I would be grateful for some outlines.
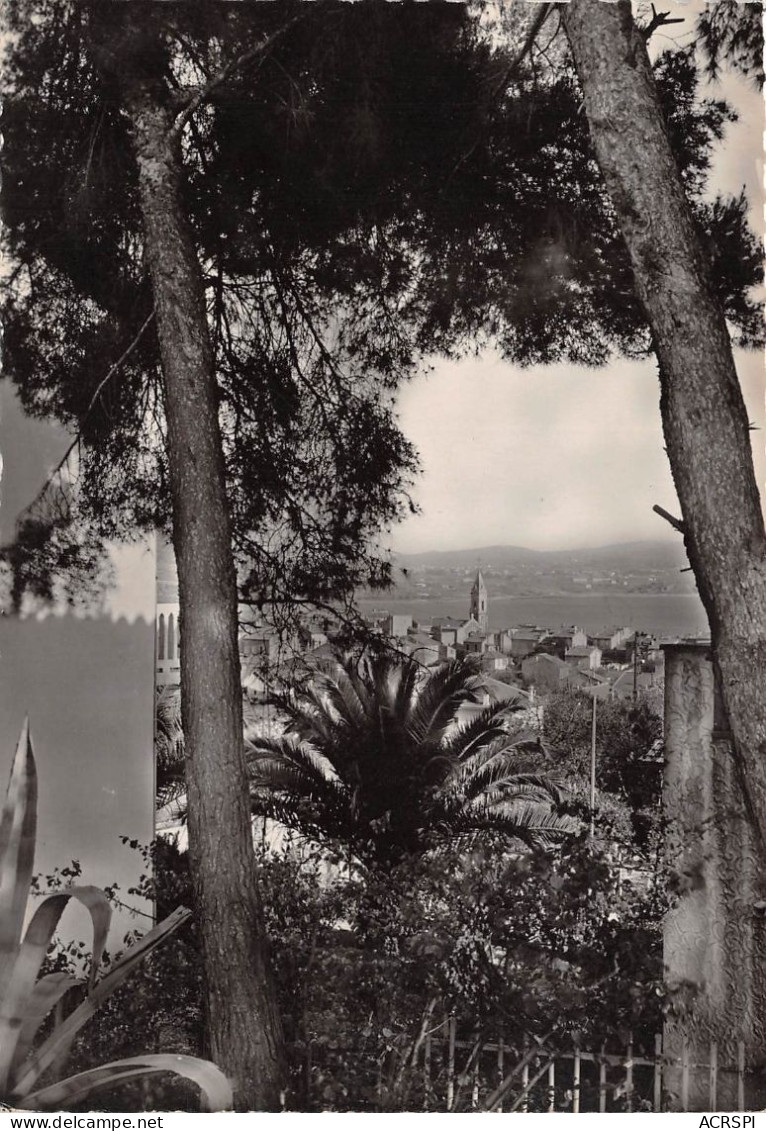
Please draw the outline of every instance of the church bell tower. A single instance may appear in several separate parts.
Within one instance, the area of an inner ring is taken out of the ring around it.
[[[470,616],[478,622],[483,633],[488,632],[488,600],[486,587],[480,568],[477,572],[471,591]]]

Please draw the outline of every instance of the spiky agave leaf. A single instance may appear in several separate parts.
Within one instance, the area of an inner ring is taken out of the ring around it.
[[[52,941],[62,913],[71,899],[77,900],[89,911],[93,927],[93,945],[89,983],[90,989],[94,986],[106,943],[112,911],[105,895],[98,887],[81,886],[50,895],[37,907],[27,929],[0,1002],[0,1095],[5,1093],[12,1064],[17,1061],[16,1047],[24,1021],[28,1018],[29,1002],[42,964]]]
[[[16,751],[0,825],[0,1027],[0,1093],[13,1099],[17,1106],[36,1108],[82,1099],[97,1087],[153,1072],[175,1072],[199,1084],[209,1111],[231,1107],[232,1091],[223,1074],[211,1063],[190,1057],[167,1055],[140,1057],[117,1061],[33,1092],[36,1082],[70,1045],[80,1028],[147,955],[191,914],[181,907],[126,951],[99,982],[97,976],[106,941],[112,911],[103,891],[91,886],[75,887],[49,895],[40,903],[30,921],[22,944],[20,940],[33,869],[36,829],[37,778],[28,725],[25,721]],[[30,1051],[40,1025],[67,990],[85,982],[66,973],[51,974],[36,980],[64,908],[74,898],[90,912],[94,936],[87,998],[52,1032],[37,1052]]]
[[[98,981],[81,1004],[58,1025],[40,1047],[20,1065],[11,1082],[11,1093],[14,1098],[22,1098],[28,1095],[41,1075],[53,1064],[62,1048],[67,1048],[72,1038],[142,960],[159,945],[191,914],[186,908],[179,908],[125,951],[103,978]]]
[[[42,1023],[54,1007],[69,990],[85,984],[84,979],[78,978],[65,972],[47,974],[38,980],[27,999],[24,1018],[21,1025],[11,1066],[11,1074],[15,1074],[30,1052],[35,1038]]]
[[[37,813],[37,778],[28,722],[25,718],[17,746],[0,822],[0,999],[13,969],[20,940],[34,865]]]
[[[224,1074],[211,1062],[190,1056],[169,1054],[154,1054],[145,1056],[120,1059],[81,1073],[28,1094],[17,1106],[30,1110],[42,1108],[57,1108],[83,1100],[98,1088],[157,1073],[171,1073],[185,1078],[198,1085],[202,1094],[206,1110],[212,1112],[228,1110],[233,1106],[232,1088]]]

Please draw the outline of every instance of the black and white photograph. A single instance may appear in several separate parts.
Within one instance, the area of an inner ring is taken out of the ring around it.
[[[764,44],[762,3],[717,0],[6,0],[0,20],[0,336],[0,778],[7,782],[0,818],[0,1109],[84,1117],[43,1126],[179,1128],[191,1113],[676,1115],[690,1129],[766,1108],[766,424],[764,365]],[[120,1113],[133,1122],[87,1122],[94,1113]]]

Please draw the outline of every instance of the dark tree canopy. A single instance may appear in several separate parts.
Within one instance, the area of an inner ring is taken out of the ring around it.
[[[732,0],[716,0],[705,7],[698,19],[698,43],[705,60],[707,74],[714,79],[719,77],[722,69],[728,65],[762,88],[764,79],[763,56],[763,13],[761,4],[752,0],[742,3]]]
[[[417,457],[396,425],[392,395],[424,356],[496,343],[515,363],[602,363],[614,352],[642,356],[650,344],[625,251],[594,158],[570,65],[509,64],[509,51],[489,46],[463,5],[313,4],[145,4],[145,32],[130,49],[160,76],[160,97],[176,109],[232,61],[249,52],[188,118],[182,136],[187,205],[203,266],[214,346],[235,538],[245,599],[328,600],[361,583],[385,583],[388,570],[371,549],[377,532],[402,514]],[[52,529],[47,498],[38,504],[12,559],[20,575],[34,580],[48,529],[41,594],[55,570],[94,562],[75,547],[168,523],[168,490],[160,368],[126,122],[104,66],[96,23],[117,18],[115,10],[60,0],[12,0],[7,24],[15,39],[6,66],[4,214],[12,273],[4,310],[6,368],[29,411],[58,418],[79,435],[77,476]],[[702,198],[711,147],[732,115],[723,102],[699,99],[692,51],[662,55],[656,67],[674,149],[713,262],[716,289],[743,341],[755,341],[760,323],[747,289],[760,277],[760,251],[746,224],[744,199],[708,202]]]

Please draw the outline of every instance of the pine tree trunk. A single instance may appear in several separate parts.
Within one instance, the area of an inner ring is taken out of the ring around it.
[[[628,0],[614,4],[593,0],[573,0],[560,8],[582,88],[588,123],[602,172],[632,261],[637,293],[644,307],[659,365],[662,419],[667,450],[683,516],[687,552],[709,620],[727,714],[746,789],[760,832],[762,851],[766,843],[766,603],[766,537],[752,459],[746,411],[735,368],[723,310],[713,294],[708,267],[668,141],[643,34],[634,25]]]
[[[257,889],[243,734],[236,585],[212,349],[207,324],[202,277],[181,198],[180,148],[168,138],[173,118],[163,104],[162,85],[120,74],[122,103],[129,117],[138,175],[147,260],[152,281],[164,380],[174,537],[179,577],[182,711],[187,757],[189,850],[200,921],[211,1056],[234,1083],[236,1107],[241,1110],[278,1110],[284,1082],[282,1034],[265,960],[263,916]]]

